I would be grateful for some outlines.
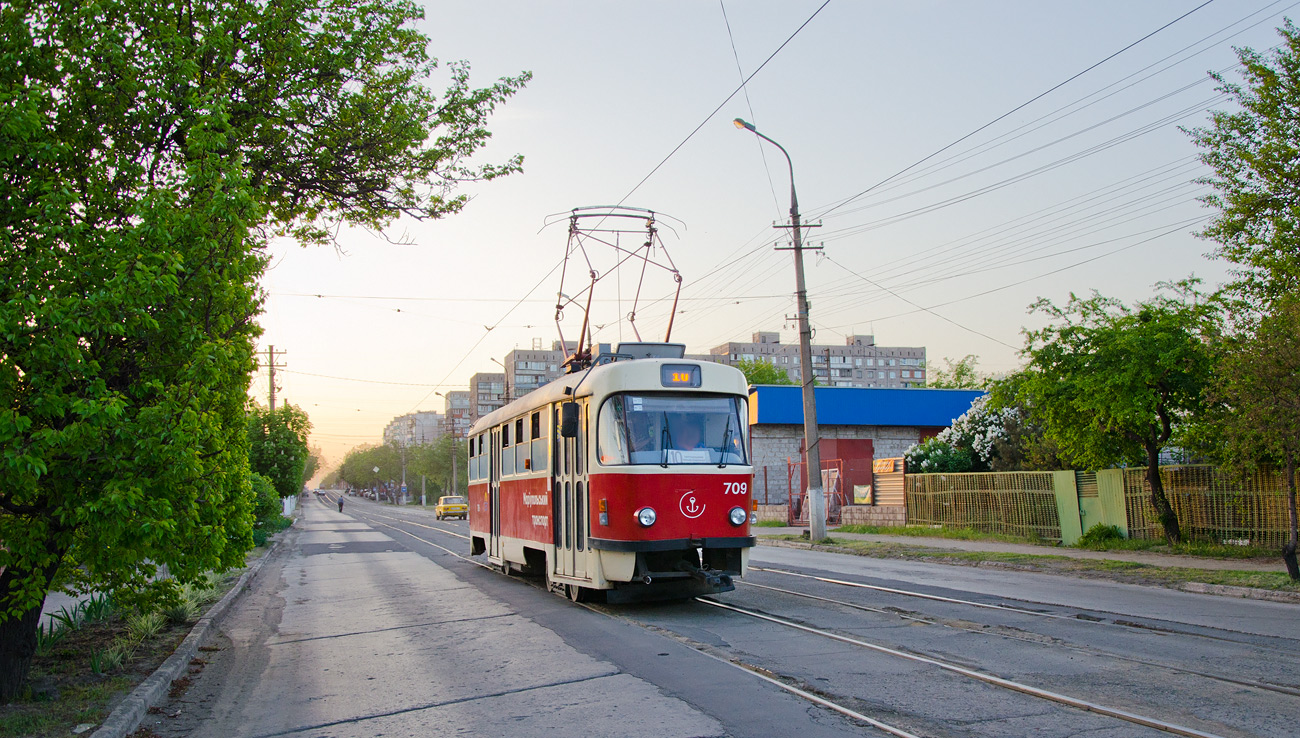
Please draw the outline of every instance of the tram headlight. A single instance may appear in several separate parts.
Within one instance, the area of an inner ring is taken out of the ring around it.
[[[732,524],[736,526],[743,525],[747,520],[749,516],[747,512],[741,507],[733,507],[729,513],[729,519]]]
[[[649,507],[644,507],[636,511],[635,515],[639,524],[644,527],[650,527],[655,523],[657,518],[655,510]]]

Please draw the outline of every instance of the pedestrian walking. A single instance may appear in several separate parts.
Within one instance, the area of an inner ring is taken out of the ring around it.
[[[343,511],[344,505],[344,498],[341,493],[338,500],[338,508],[340,513],[344,512]]]

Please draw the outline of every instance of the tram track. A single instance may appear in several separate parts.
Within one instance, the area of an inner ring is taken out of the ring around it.
[[[1000,629],[994,635],[1034,645],[1068,649],[1075,652],[1101,658],[1120,660],[1133,664],[1216,681],[1226,684],[1251,688],[1300,698],[1300,689],[1256,680],[1250,680],[1149,660],[1088,646],[1062,642],[1044,643],[1041,639]],[[891,608],[882,608],[741,580],[739,585],[766,590],[817,601],[842,607],[895,616],[910,621],[954,629],[981,635],[991,635],[987,630],[954,624],[950,619],[924,617]],[[927,599],[1009,611],[1076,622],[1106,625],[1102,622],[1050,613],[1041,613],[1031,610],[992,605],[918,593],[909,593],[904,590],[854,583],[782,571],[782,573],[814,579],[825,582],[850,585],[902,594],[912,594]],[[1200,634],[1177,633],[1195,637]]]
[[[677,640],[685,647],[699,654],[735,669],[817,705],[877,729],[896,738],[926,738],[900,727],[883,722],[809,691],[787,683],[767,673],[760,667],[721,657],[695,645]],[[357,517],[408,536],[445,552],[476,566],[496,572],[500,570],[465,554],[454,551],[435,542],[390,524],[372,520],[380,517],[466,539],[470,537],[438,527],[425,525],[410,520],[368,512]],[[570,603],[609,617],[618,616],[600,607],[585,603]],[[520,579],[533,587],[545,591],[545,584],[526,579]]]
[[[1167,734],[1197,738],[1224,738],[1214,733],[1091,700],[1037,687],[953,662],[931,654],[901,650],[709,598],[696,598],[695,602],[742,617],[756,619],[849,646],[939,669],[949,674],[1072,709],[1088,712]],[[600,605],[580,604],[590,610],[659,632],[697,653],[730,666],[800,698],[898,738],[923,738],[936,733],[916,732],[912,728],[886,723],[855,709],[856,699],[810,687],[801,679],[746,661],[750,658],[724,651],[664,627],[645,622],[634,615]],[[1097,658],[1117,658],[1143,667],[1165,669],[1193,677],[1211,679],[1235,686],[1300,697],[1300,690],[1266,683],[1238,679],[1082,647],[1057,644]],[[438,543],[429,538],[383,520],[468,540],[465,534],[399,517],[371,513],[366,516],[373,524],[395,531],[481,567],[498,572],[496,568]],[[894,608],[879,608],[742,580],[741,585],[785,595],[932,624],[955,627],[941,619],[909,614]],[[1095,622],[1088,619],[1018,607],[977,602],[851,582],[869,590],[881,590],[900,595],[916,595],[924,599],[1069,622]],[[751,570],[785,574],[836,585],[844,580],[756,567]],[[981,635],[990,634],[976,629],[957,628]],[[546,585],[528,580],[530,585],[544,590]],[[1024,638],[1027,642],[1043,645],[1040,641]]]

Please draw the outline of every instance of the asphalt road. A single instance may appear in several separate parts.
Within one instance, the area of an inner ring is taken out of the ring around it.
[[[736,591],[712,599],[796,624],[788,625],[697,602],[628,606],[579,607],[523,579],[506,577],[467,560],[466,524],[350,498],[344,512],[317,500],[305,505],[302,518],[221,627],[221,635],[187,689],[144,723],[160,736],[415,736],[446,735],[799,736],[886,735],[880,729],[803,699],[732,661],[907,733],[922,736],[1160,736],[1169,731],[1137,722],[1183,726],[1185,735],[1273,736],[1300,735],[1300,686],[1292,675],[1300,650],[1293,627],[1300,606],[1224,598],[1065,577],[760,547],[751,560],[756,567]],[[1008,688],[999,679],[1104,707],[1088,711]]]

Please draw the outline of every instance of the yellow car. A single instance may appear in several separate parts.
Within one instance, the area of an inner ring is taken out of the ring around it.
[[[457,517],[461,519],[466,519],[468,511],[468,506],[465,498],[461,496],[444,496],[439,498],[438,502],[435,507],[435,515],[438,520],[453,517]]]

